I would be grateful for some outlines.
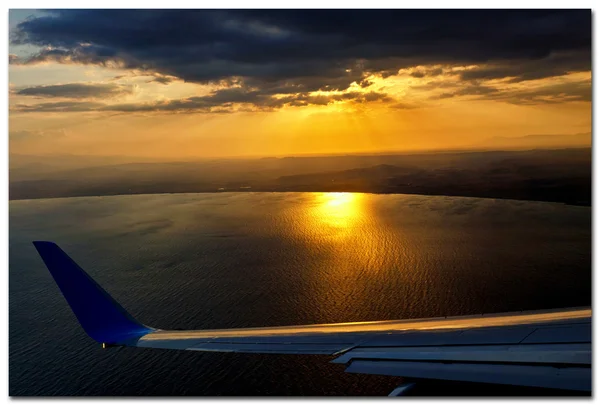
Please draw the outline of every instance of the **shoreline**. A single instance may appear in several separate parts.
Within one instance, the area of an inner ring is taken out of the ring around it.
[[[201,191],[175,191],[153,192],[139,192],[99,194],[94,193],[57,196],[43,196],[27,198],[9,198],[9,202],[14,201],[25,201],[49,199],[97,197],[129,196],[132,195],[161,195],[184,194],[212,194],[235,193],[354,193],[384,195],[409,195],[432,196],[449,197],[494,199],[520,201],[554,203],[582,207],[592,207],[591,201],[566,201],[546,199],[536,199],[501,196],[465,194],[421,193],[408,193],[376,191],[344,190],[262,190],[241,189],[243,190]]]

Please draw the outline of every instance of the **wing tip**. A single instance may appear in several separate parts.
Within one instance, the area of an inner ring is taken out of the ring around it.
[[[55,243],[50,241],[32,241],[42,259],[81,325],[88,335],[98,342],[112,344],[142,336],[148,333],[154,329],[140,323],[134,318],[117,302]]]
[[[41,241],[33,241],[32,243],[38,252],[43,258],[44,254],[44,253],[49,252],[48,253],[53,251],[60,250],[59,246],[55,243],[50,241],[45,241],[39,240]]]

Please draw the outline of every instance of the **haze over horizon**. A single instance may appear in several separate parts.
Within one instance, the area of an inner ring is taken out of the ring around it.
[[[585,10],[81,10],[9,10],[10,39],[9,60],[9,146],[11,155],[97,155],[179,160],[242,156],[280,156],[474,149],[517,149],[591,146],[591,11]]]

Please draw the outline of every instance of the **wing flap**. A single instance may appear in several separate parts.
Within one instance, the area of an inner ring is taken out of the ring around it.
[[[577,367],[561,368],[548,366],[456,363],[393,361],[379,360],[375,361],[369,360],[353,360],[345,372],[356,373],[363,373],[425,379],[437,379],[444,380],[516,385],[569,390],[591,391],[591,368]]]
[[[492,363],[541,363],[565,365],[591,365],[591,344],[581,345],[564,344],[561,348],[553,347],[521,346],[519,350],[512,350],[510,345],[496,346],[455,346],[424,348],[386,348],[387,350],[368,348],[355,348],[336,358],[333,362],[346,364],[356,359],[404,360],[409,361],[440,361]]]

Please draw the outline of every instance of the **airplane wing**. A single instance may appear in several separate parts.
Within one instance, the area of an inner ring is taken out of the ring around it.
[[[457,317],[276,327],[212,330],[160,330],[141,324],[130,315],[67,255],[55,243],[38,241],[33,243],[86,333],[104,347],[119,346],[179,350],[248,353],[299,354],[317,354],[334,356],[333,363],[346,364],[346,372],[386,375],[418,379],[432,379],[503,384],[585,391],[591,391],[591,308],[578,308]]]

